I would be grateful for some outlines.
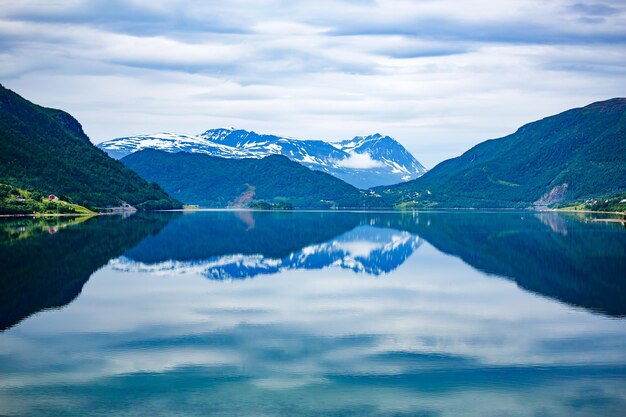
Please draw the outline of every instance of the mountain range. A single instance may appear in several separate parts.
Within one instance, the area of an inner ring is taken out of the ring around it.
[[[276,154],[284,156],[309,168],[331,174],[358,188],[364,189],[376,186],[395,184],[417,178],[425,173],[426,169],[399,143],[390,137],[377,134],[366,136],[359,136],[352,139],[336,142],[327,142],[319,140],[300,140],[272,135],[258,134],[249,130],[223,129],[210,129],[197,136],[167,133],[162,133],[118,138],[101,143],[97,146],[112,157],[118,159],[144,149],[155,149],[173,153],[177,152],[200,153],[225,158],[262,158]]]
[[[101,144],[99,149],[91,143],[77,120],[63,111],[39,106],[0,86],[0,189],[0,213],[33,213],[48,194],[54,194],[67,202],[97,210],[127,203],[140,209],[168,209],[182,206],[170,194],[186,203],[210,207],[248,207],[252,204],[272,203],[281,208],[487,208],[580,207],[598,210],[623,210],[626,192],[626,98],[617,98],[566,111],[526,125],[507,136],[482,142],[458,157],[443,162],[427,172],[401,145],[391,138],[377,134],[334,143],[298,140],[233,129],[215,129],[193,136],[167,134],[121,138]]]
[[[473,211],[456,212],[429,210],[416,212],[274,212],[218,211],[197,212],[175,217],[156,234],[150,236],[111,263],[118,270],[171,274],[180,273],[199,273],[210,279],[242,279],[288,271],[327,268],[337,268],[377,276],[393,271],[401,265],[426,242],[437,250],[450,255],[487,274],[511,280],[522,289],[603,314],[619,317],[626,316],[626,294],[623,277],[626,272],[622,256],[626,247],[626,235],[621,224],[608,225],[589,221],[585,214],[563,214],[551,212],[526,212],[503,211],[496,213]],[[410,267],[416,277],[420,277],[420,261]],[[521,253],[524,261],[518,262]]]
[[[399,144],[391,138],[375,135],[332,143],[320,141],[303,141],[230,129],[214,129],[194,137],[168,134],[121,138],[99,145],[112,156],[120,157],[141,149],[154,148],[170,152],[204,153],[229,159],[244,158],[261,158],[273,154],[281,154],[307,167],[329,173],[359,188],[372,187],[360,206],[408,208],[414,207],[521,208],[565,205],[576,202],[594,203],[599,197],[605,199],[626,191],[626,98],[616,98],[573,109],[523,126],[508,136],[483,142],[458,157],[442,162],[428,172]],[[373,187],[376,183],[396,183]],[[373,203],[372,197],[381,197]],[[159,182],[156,177],[148,179]]]

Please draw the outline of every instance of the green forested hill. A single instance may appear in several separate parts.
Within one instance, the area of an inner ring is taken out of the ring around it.
[[[147,149],[124,157],[121,162],[148,180],[157,182],[172,196],[187,204],[197,204],[204,207],[247,207],[254,202],[263,201],[271,203],[288,203],[297,208],[362,207],[377,201],[366,193],[328,174],[309,169],[282,156],[275,155],[260,159],[229,159],[183,152],[175,153]]]
[[[156,184],[149,184],[135,173],[109,157],[90,142],[78,121],[68,114],[60,110],[45,108],[32,103],[0,85],[0,183],[9,184],[20,188],[36,190],[43,193],[61,195],[72,202],[83,206],[96,207],[118,206],[122,201],[141,208],[171,208],[180,204],[173,200]]]
[[[616,98],[575,109],[525,125],[516,132],[508,136],[481,143],[460,156],[443,162],[418,179],[391,187],[380,187],[376,189],[389,203],[403,206],[474,207],[525,207],[535,204],[546,205],[561,201],[573,201],[613,194],[626,190],[626,98]]]

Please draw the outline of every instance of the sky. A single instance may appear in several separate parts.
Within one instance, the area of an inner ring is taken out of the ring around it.
[[[523,124],[596,101],[626,96],[626,3],[622,0],[575,1],[331,0],[184,1],[176,0],[0,0],[0,83],[38,104],[66,110],[79,120],[94,143],[129,135],[163,132],[197,134],[211,128],[232,127],[304,139],[340,140],[375,133],[390,135],[403,144],[426,168],[458,155],[477,143],[511,133]]]

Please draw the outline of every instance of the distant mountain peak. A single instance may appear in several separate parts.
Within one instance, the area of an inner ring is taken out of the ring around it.
[[[379,185],[389,185],[417,178],[427,171],[402,145],[389,136],[384,136],[379,133],[367,136],[358,136],[350,140],[331,143],[320,140],[302,140],[268,134],[262,134],[233,127],[210,129],[196,136],[164,133],[134,136],[115,139],[97,145],[116,159],[143,149],[151,148],[171,152],[203,153],[226,158],[261,158],[274,154],[282,155],[309,168],[329,173],[359,188],[368,188]],[[368,157],[368,164],[354,163],[356,159]]]
[[[379,142],[383,141],[394,146],[402,146],[399,142],[390,136],[386,135],[383,135],[379,133],[374,134],[361,136],[356,136],[352,139],[344,140],[333,142],[333,146],[334,145],[340,148],[344,148],[350,143],[354,144],[353,147],[357,144],[370,143],[375,142]]]
[[[364,136],[358,136],[354,138],[361,138],[369,140],[373,140],[380,139],[384,137],[386,137],[379,133],[375,133],[375,134]]]

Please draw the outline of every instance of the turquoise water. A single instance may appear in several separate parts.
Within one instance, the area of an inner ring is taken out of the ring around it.
[[[314,213],[197,212],[70,219],[0,219],[0,416],[223,416],[624,416],[626,402],[626,230],[623,223],[593,221],[593,217],[528,212]]]

